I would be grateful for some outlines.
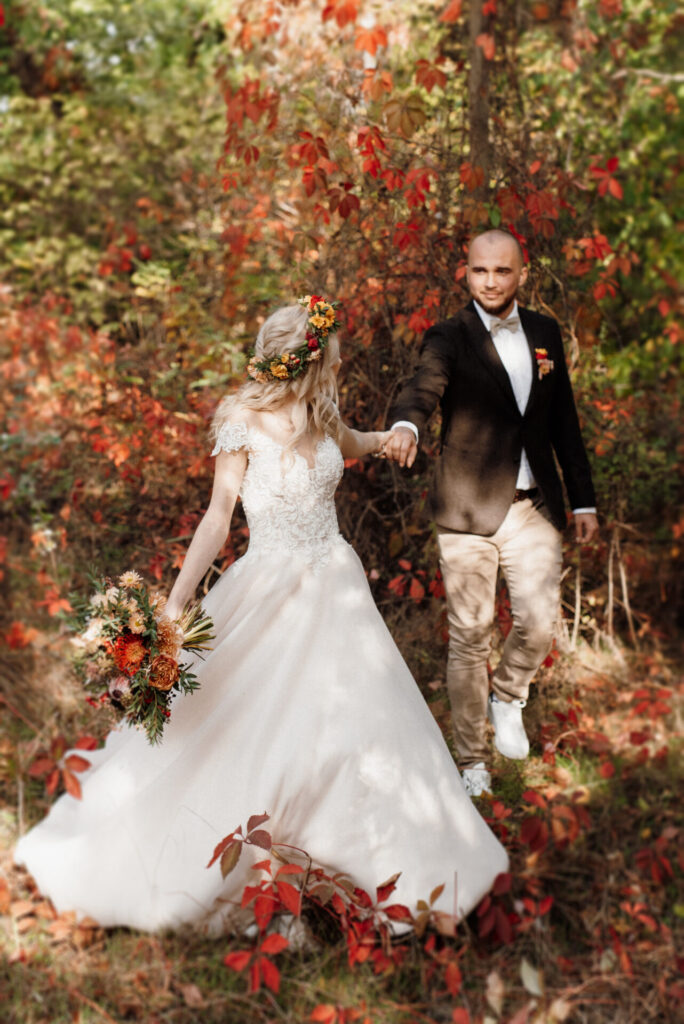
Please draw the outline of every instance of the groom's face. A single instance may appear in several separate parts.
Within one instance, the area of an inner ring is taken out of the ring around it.
[[[467,271],[467,283],[472,296],[484,310],[493,315],[501,317],[507,316],[511,310],[519,288],[527,279],[527,268],[523,265],[519,251],[514,241],[505,237],[484,235],[474,240],[469,251]]]

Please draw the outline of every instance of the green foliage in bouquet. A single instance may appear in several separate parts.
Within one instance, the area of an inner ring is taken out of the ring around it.
[[[150,743],[158,743],[171,713],[172,698],[177,693],[193,693],[199,685],[195,674],[181,663],[182,652],[197,652],[208,649],[213,636],[213,623],[198,604],[188,606],[179,620],[174,622],[164,614],[163,601],[151,595],[136,572],[128,570],[120,576],[116,585],[107,579],[93,580],[94,592],[89,598],[71,599],[75,611],[69,622],[76,635],[72,641],[77,650],[74,661],[78,677],[92,695],[86,699],[93,705],[109,704],[127,721],[144,729]]]

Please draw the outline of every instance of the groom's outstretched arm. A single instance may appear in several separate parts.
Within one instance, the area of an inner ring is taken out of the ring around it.
[[[423,429],[447,387],[452,367],[455,346],[452,338],[448,338],[442,323],[429,329],[424,336],[421,346],[417,369],[410,381],[404,386],[390,412],[388,421],[392,428],[392,437],[385,447],[385,455],[402,466],[411,467],[417,454],[417,442],[419,431]],[[415,430],[403,423],[414,425]]]

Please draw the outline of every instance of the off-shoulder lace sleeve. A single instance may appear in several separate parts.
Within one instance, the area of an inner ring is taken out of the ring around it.
[[[215,446],[211,454],[213,456],[217,455],[220,451],[231,452],[237,451],[247,446],[248,440],[248,428],[244,422],[237,422],[235,423],[225,423],[220,429],[217,437]]]

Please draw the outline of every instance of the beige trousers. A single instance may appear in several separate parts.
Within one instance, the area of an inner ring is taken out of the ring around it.
[[[513,625],[505,643],[502,657],[492,676],[492,691],[502,700],[527,699],[530,681],[551,648],[559,604],[561,553],[561,535],[529,498],[513,504],[499,528],[491,537],[439,529],[440,564],[446,592],[449,633],[447,681],[459,768],[464,769],[489,758],[485,737],[489,685],[487,664],[494,621],[497,574],[500,567],[505,577],[510,597]]]

